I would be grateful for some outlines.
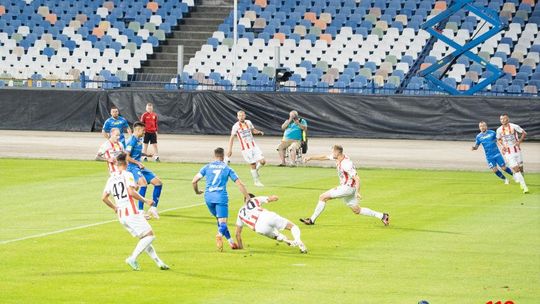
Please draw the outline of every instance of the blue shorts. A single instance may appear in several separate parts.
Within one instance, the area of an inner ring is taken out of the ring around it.
[[[140,178],[144,178],[148,184],[149,183],[150,183],[152,179],[154,179],[156,176],[153,172],[146,168],[142,169],[141,169],[137,166],[131,166],[126,170],[133,174],[136,184]]]
[[[205,201],[208,208],[210,212],[214,217],[221,218],[228,218],[228,197],[223,195],[222,193],[218,194],[212,194],[207,192],[206,194],[205,192]]]
[[[500,167],[504,167],[505,166],[505,162],[504,159],[501,154],[497,154],[486,159],[487,163],[489,168],[492,169],[498,166]]]

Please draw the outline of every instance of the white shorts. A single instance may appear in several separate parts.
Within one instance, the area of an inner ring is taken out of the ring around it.
[[[326,192],[330,194],[331,198],[342,198],[346,205],[350,207],[357,206],[358,204],[358,200],[356,196],[356,188],[351,187],[342,185],[340,185]]]
[[[145,235],[152,230],[152,228],[144,217],[143,213],[136,214],[120,217],[119,220],[120,222],[133,237],[137,237],[139,238]]]
[[[242,155],[246,162],[250,164],[252,164],[256,163],[261,160],[265,158],[264,157],[261,151],[258,146],[254,146],[254,147],[250,149],[242,150]]]
[[[289,221],[286,219],[273,212],[265,210],[260,215],[255,226],[255,231],[260,234],[264,235],[270,238],[274,238],[277,237],[279,231],[281,231],[285,229]]]
[[[515,152],[517,153],[513,153],[505,154],[504,156],[506,163],[508,167],[513,168],[519,166],[523,163],[522,153],[520,152]]]

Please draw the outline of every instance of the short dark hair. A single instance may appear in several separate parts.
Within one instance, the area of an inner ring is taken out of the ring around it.
[[[510,116],[506,113],[503,113],[499,116],[505,116],[509,117]]]
[[[110,109],[112,110],[115,109],[118,109],[118,107],[114,105],[113,106],[112,105]]]
[[[117,155],[116,159],[118,164],[121,165],[126,165],[126,161],[127,155],[125,152],[121,152]]]
[[[134,123],[133,126],[134,129],[138,127],[143,127],[144,129],[145,125],[143,122],[138,121]]]
[[[224,155],[224,149],[220,147],[216,148],[214,151],[214,155],[217,157],[223,157]]]
[[[256,196],[252,193],[249,193],[250,198],[254,198]]]
[[[340,152],[338,153],[343,153],[343,147],[340,145],[334,145],[333,148],[333,150],[336,150]]]

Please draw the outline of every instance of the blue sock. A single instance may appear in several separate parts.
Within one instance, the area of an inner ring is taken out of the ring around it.
[[[139,192],[140,195],[144,198],[146,193],[147,187],[148,186],[141,186]],[[139,201],[139,210],[143,210],[144,208],[144,203],[143,201]]]
[[[507,167],[505,168],[505,172],[512,176],[513,176],[513,173],[511,169]]]
[[[231,237],[231,236],[226,223],[219,223],[218,225],[218,229],[219,233],[221,233],[228,241]]]
[[[157,207],[159,202],[160,197],[162,189],[162,185],[156,185],[154,186],[153,195],[153,201],[155,202],[154,206]]]
[[[497,176],[503,180],[507,180],[506,179],[501,171],[497,170],[495,173]]]

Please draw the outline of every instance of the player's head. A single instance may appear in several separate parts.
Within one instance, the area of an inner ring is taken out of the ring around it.
[[[242,111],[238,111],[237,113],[237,117],[240,122],[244,122],[246,117],[246,116],[245,112],[241,110]]]
[[[249,197],[249,199],[246,199],[246,201],[247,203],[250,199],[255,197],[256,196],[252,193],[248,193]]]
[[[216,159],[223,161],[224,157],[224,149],[220,147],[219,147],[214,150],[214,155]]]
[[[289,111],[291,112],[289,113],[291,117],[296,118],[298,117],[298,112],[295,110],[291,110],[293,111]]]
[[[343,154],[343,147],[340,145],[334,145],[332,148],[333,157],[336,158],[341,155]]]
[[[119,114],[119,110],[116,106],[112,106],[110,112],[111,116],[116,119],[117,117],[118,119]]]
[[[120,135],[120,129],[116,128],[112,128],[110,132],[110,140],[111,142],[116,143],[119,141]]]
[[[479,130],[482,132],[486,132],[486,131],[488,127],[487,128],[487,123],[484,121],[480,121],[479,124]]]
[[[151,103],[147,103],[146,107],[146,111],[150,113],[153,112],[153,104]]]
[[[502,125],[507,125],[509,122],[509,117],[507,113],[504,113],[500,115],[500,121]]]
[[[139,121],[138,121],[133,124],[133,134],[137,137],[139,138],[143,136],[144,134],[145,124]]]
[[[126,157],[127,159],[127,154],[125,152],[121,152],[117,155],[116,159],[116,163],[119,168],[125,168],[127,166],[127,162]]]

